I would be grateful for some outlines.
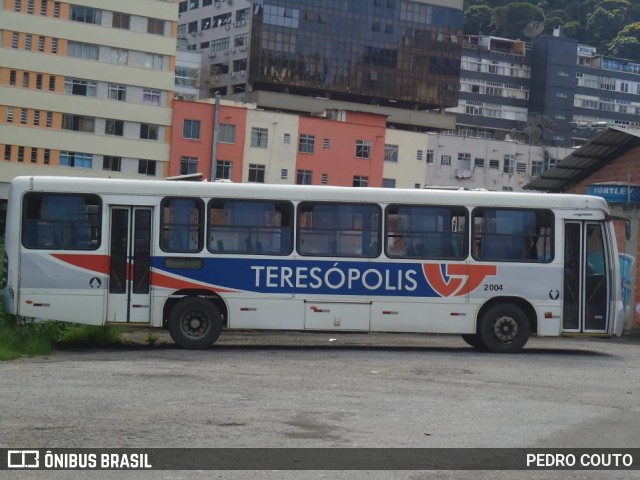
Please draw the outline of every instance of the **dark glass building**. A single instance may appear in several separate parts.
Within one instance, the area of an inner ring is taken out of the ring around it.
[[[201,50],[210,61],[209,77],[204,81],[207,94],[231,95],[251,91],[279,92],[373,105],[381,105],[414,110],[442,109],[457,106],[459,83],[463,19],[462,0],[259,0],[249,4],[242,0],[208,1],[188,0],[181,3],[178,36],[188,39],[193,50]]]

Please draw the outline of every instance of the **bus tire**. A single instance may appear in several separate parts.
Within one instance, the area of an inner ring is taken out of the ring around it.
[[[491,306],[482,316],[479,331],[479,336],[482,342],[489,351],[496,353],[516,353],[520,351],[528,341],[530,332],[530,322],[528,317],[520,307],[510,303],[501,303]]]
[[[180,348],[196,350],[197,349],[207,349],[217,340],[221,332],[222,326],[222,317],[218,309],[212,302],[200,297],[189,297],[178,302],[171,311],[168,321],[168,329],[171,336],[174,341]]]
[[[461,334],[462,339],[469,345],[479,350],[486,350],[486,347],[483,342],[479,334]]]

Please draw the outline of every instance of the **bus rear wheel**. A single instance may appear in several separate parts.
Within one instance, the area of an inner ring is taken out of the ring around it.
[[[222,326],[222,317],[218,309],[212,302],[200,297],[192,297],[182,300],[176,304],[169,315],[168,326],[169,333],[176,344],[180,347],[186,349],[205,349],[210,347],[218,338],[221,332]]]
[[[479,331],[479,336],[482,342],[489,351],[496,353],[515,353],[520,351],[528,341],[530,330],[530,322],[528,317],[520,307],[510,303],[492,305],[482,316]]]

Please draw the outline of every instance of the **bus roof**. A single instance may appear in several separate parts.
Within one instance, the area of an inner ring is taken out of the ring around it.
[[[369,187],[363,188],[313,185],[294,185],[243,183],[146,180],[43,176],[22,176],[13,178],[11,185],[13,190],[110,194],[116,194],[136,196],[183,196],[216,197],[246,199],[257,198],[303,201],[307,200],[356,202],[375,201],[382,203],[423,203],[449,205],[465,205],[469,206],[488,205],[511,207],[531,207],[565,209],[597,209],[608,212],[607,202],[600,197],[586,195],[554,193],[520,192],[502,192],[477,190],[413,189],[396,189]]]

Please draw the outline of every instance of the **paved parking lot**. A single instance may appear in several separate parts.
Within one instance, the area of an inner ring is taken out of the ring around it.
[[[164,336],[156,346],[139,345],[120,348],[62,351],[45,358],[27,358],[0,364],[4,386],[0,391],[0,442],[3,447],[41,448],[120,447],[444,447],[627,448],[640,446],[640,342],[634,339],[532,339],[522,354],[506,355],[475,352],[456,336],[385,334],[327,334],[245,332],[225,332],[213,349],[206,351],[178,351]],[[78,478],[206,478],[484,478],[483,472],[215,472],[83,472]],[[492,478],[636,478],[637,472],[498,472]],[[70,472],[0,472],[1,478],[70,478]]]

